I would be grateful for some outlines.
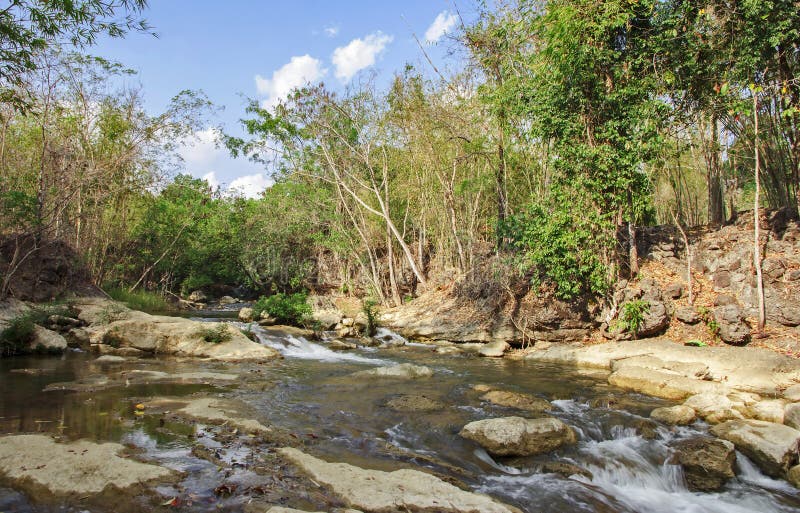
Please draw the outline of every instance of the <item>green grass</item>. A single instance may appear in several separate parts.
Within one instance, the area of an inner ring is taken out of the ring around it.
[[[228,328],[228,324],[222,323],[218,323],[215,327],[203,328],[199,330],[196,334],[199,338],[203,339],[205,342],[217,344],[225,342],[231,339],[232,335]]]
[[[162,295],[152,292],[141,290],[130,292],[127,289],[119,287],[108,287],[106,291],[112,299],[123,303],[128,307],[134,310],[138,310],[150,313],[159,313],[171,311],[174,308],[166,301]]]

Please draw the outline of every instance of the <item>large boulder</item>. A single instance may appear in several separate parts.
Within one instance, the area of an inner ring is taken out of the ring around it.
[[[657,408],[651,411],[650,417],[654,420],[670,425],[687,425],[692,423],[696,418],[696,413],[693,408],[683,405],[677,405],[670,407],[663,407]]]
[[[751,459],[767,474],[774,477],[784,476],[788,470],[798,462],[798,447],[800,443],[800,431],[787,426],[758,420],[731,420],[712,427],[711,432],[716,436],[732,442],[736,448]]]
[[[675,445],[676,455],[679,464],[683,467],[685,479],[690,490],[706,492],[717,491],[730,479],[734,477],[735,451],[734,444],[728,441],[698,437],[680,441]]]
[[[67,349],[67,341],[63,336],[56,332],[37,325],[34,328],[33,338],[30,344],[30,350],[43,350],[49,352],[62,352]]]
[[[649,368],[631,365],[622,367],[611,374],[608,380],[612,385],[661,398],[672,400],[681,400],[695,394],[717,391],[719,387],[717,383],[695,379],[671,372],[656,370]]]
[[[800,430],[800,403],[796,402],[787,404],[784,409],[784,423],[789,426],[794,428]]]
[[[650,301],[648,309],[644,315],[640,326],[636,335],[640,338],[652,337],[665,331],[669,326],[670,320],[666,306],[662,301]]]
[[[208,323],[178,317],[156,316],[137,311],[130,310],[115,302],[96,299],[84,299],[74,305],[79,311],[79,318],[90,324],[87,328],[91,344],[101,352],[134,350],[148,354],[160,354],[209,358],[219,360],[235,361],[242,360],[265,360],[277,358],[281,355],[275,350],[252,341],[234,327],[225,323]]]
[[[714,309],[714,319],[717,324],[719,331],[718,333],[721,340],[728,344],[740,346],[748,344],[751,339],[751,332],[750,327],[745,320],[740,308],[734,304],[728,304]]]
[[[187,299],[192,302],[199,303],[205,303],[208,299],[207,295],[201,290],[195,290],[189,294]]]
[[[420,513],[520,513],[516,508],[500,503],[487,496],[466,491],[446,482],[435,476],[418,470],[402,469],[390,472],[366,469],[343,463],[330,463],[314,457],[292,448],[283,448],[277,452],[298,467],[316,482],[328,487],[349,506],[365,511],[378,512],[389,512],[412,511]]]
[[[552,418],[529,419],[520,417],[505,417],[501,418],[486,419],[472,422],[463,427],[459,434],[463,437],[479,444],[491,454],[499,456],[526,456],[549,452],[562,446],[576,442],[576,435],[570,427],[558,419]]]
[[[250,322],[254,320],[254,312],[253,308],[249,307],[244,307],[239,310],[238,315],[238,319],[243,322]]]
[[[342,321],[343,317],[342,312],[332,309],[327,310],[315,310],[312,315],[313,320],[317,323],[322,330],[332,330]]]

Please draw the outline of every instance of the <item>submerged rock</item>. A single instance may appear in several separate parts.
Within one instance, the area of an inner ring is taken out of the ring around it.
[[[734,444],[728,441],[698,437],[678,442],[675,446],[678,463],[683,467],[685,479],[690,490],[706,492],[717,491],[730,479],[734,477],[735,451]]]
[[[244,417],[242,411],[248,409],[245,405],[237,401],[217,398],[202,397],[194,399],[176,399],[160,398],[144,403],[145,411],[153,410],[160,411],[171,411],[178,415],[215,424],[227,424],[251,433],[267,433],[272,431],[270,428],[253,419]]]
[[[478,443],[491,454],[499,456],[526,456],[549,452],[567,444],[576,443],[576,435],[571,428],[558,419],[551,418],[528,419],[520,417],[505,417],[501,418],[485,419],[469,423],[459,432],[460,436]]]
[[[712,427],[711,432],[716,436],[732,442],[736,448],[751,459],[767,474],[774,477],[785,475],[789,468],[796,464],[798,459],[798,447],[800,443],[800,431],[787,426],[758,420],[731,420]]]
[[[118,456],[126,447],[115,443],[98,444],[84,440],[70,443],[57,443],[47,435],[13,435],[0,438],[0,472],[6,479],[23,484],[28,483],[44,487],[54,494],[98,494],[108,487],[124,489],[143,482],[169,478],[175,475],[174,471],[154,465],[139,462]]]
[[[569,477],[576,475],[584,477],[591,480],[593,478],[593,474],[588,470],[571,463],[556,461],[546,462],[541,465],[540,470],[543,473],[550,473],[562,475],[564,477]]]
[[[536,397],[524,394],[513,392],[496,390],[490,391],[481,397],[481,399],[500,406],[504,406],[528,411],[541,412],[551,409],[552,406],[549,401]]]
[[[351,376],[358,377],[382,377],[389,378],[412,379],[432,377],[434,371],[428,367],[405,363],[392,366],[380,367],[368,370],[356,372]]]
[[[401,395],[388,401],[386,405],[391,409],[398,411],[408,412],[409,411],[431,411],[444,409],[446,405],[442,402],[434,399],[429,398],[423,395]]]
[[[696,415],[695,411],[693,408],[683,405],[675,405],[677,406],[656,408],[651,412],[650,417],[654,420],[670,425],[687,425],[695,421]]]
[[[517,509],[499,502],[487,496],[462,490],[432,475],[417,470],[405,469],[388,472],[366,469],[343,463],[330,463],[314,457],[292,448],[283,448],[278,451],[280,455],[299,467],[315,481],[330,488],[350,506],[366,511],[385,512],[413,511],[420,513],[520,513]]]

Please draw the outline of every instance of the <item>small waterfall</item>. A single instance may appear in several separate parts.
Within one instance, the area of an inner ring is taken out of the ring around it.
[[[268,332],[256,324],[233,323],[243,328],[249,329],[254,333],[260,343],[277,350],[287,358],[307,359],[332,362],[343,361],[376,365],[383,365],[388,364],[386,360],[365,357],[346,352],[333,351],[319,344],[311,342],[301,336],[295,336],[287,333],[277,336]]]

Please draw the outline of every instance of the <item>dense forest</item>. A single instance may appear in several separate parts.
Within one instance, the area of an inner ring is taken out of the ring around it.
[[[0,77],[0,228],[4,271],[0,297],[7,294],[10,280],[27,259],[57,242],[74,249],[96,285],[180,295],[212,285],[245,286],[254,295],[278,291],[338,292],[372,298],[386,305],[399,304],[436,283],[492,266],[499,273],[516,273],[566,299],[587,294],[603,296],[617,279],[637,274],[636,229],[653,224],[719,225],[732,221],[741,210],[763,207],[797,213],[800,182],[800,5],[795,1],[521,0],[481,7],[476,22],[464,22],[450,42],[454,65],[446,71],[432,64],[398,70],[389,88],[382,89],[367,75],[340,94],[318,83],[296,91],[287,100],[268,110],[254,100],[243,116],[244,138],[221,134],[219,142],[237,156],[261,162],[276,180],[257,200],[222,192],[191,176],[177,154],[177,143],[207,125],[212,106],[200,91],[178,91],[169,109],[157,116],[144,110],[141,90],[125,86],[126,66],[87,55],[95,34],[149,29],[137,17],[145,2],[110,2],[108,8],[130,10],[122,25],[84,24],[104,12],[70,13],[70,2],[33,2],[29,5],[65,5],[58,27],[24,14],[28,2],[16,3],[0,13],[0,27],[19,38],[3,37]],[[102,10],[106,2],[85,2]]]

